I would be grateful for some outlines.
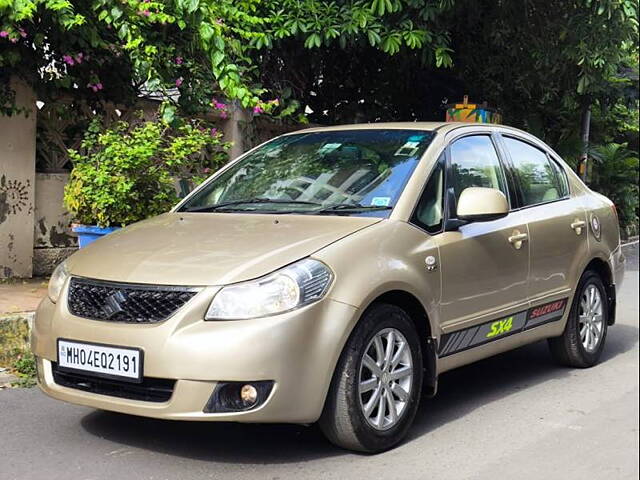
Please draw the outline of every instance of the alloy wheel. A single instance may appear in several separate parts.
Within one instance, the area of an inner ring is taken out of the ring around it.
[[[588,284],[584,289],[581,296],[578,324],[581,342],[586,351],[590,353],[594,352],[598,346],[603,332],[604,324],[603,305],[601,293],[597,287],[593,284]]]
[[[395,328],[385,328],[374,335],[364,352],[361,361],[359,376],[359,393],[361,410],[370,426],[377,430],[387,430],[397,424],[407,409],[407,405],[410,398],[413,380],[413,364],[410,346],[403,334]]]

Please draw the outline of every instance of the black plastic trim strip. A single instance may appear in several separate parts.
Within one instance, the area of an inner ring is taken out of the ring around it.
[[[494,318],[486,322],[442,335],[439,342],[438,357],[440,358],[459,353],[520,333],[554,322],[561,320],[565,313],[568,301],[567,297],[550,302],[546,302],[512,314]],[[490,338],[485,337],[474,343],[478,334],[483,328],[492,326],[499,321],[505,321],[509,320],[523,323],[512,330],[494,335]],[[534,319],[545,317],[543,321],[535,322]],[[465,343],[467,336],[471,334],[471,339]]]

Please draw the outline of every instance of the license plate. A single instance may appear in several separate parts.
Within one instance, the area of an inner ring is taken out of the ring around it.
[[[143,355],[139,349],[118,347],[106,345],[85,343],[58,339],[58,368],[79,373],[89,373],[95,376],[135,382],[142,382],[142,367]]]

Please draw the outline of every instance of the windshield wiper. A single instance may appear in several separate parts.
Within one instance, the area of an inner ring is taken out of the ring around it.
[[[317,206],[321,205],[320,203],[308,201],[289,200],[279,199],[257,198],[240,200],[224,202],[215,204],[202,206],[190,207],[185,210],[187,212],[210,212],[238,205],[251,204],[289,204],[310,205]]]
[[[339,203],[341,204],[336,204],[325,207],[318,210],[314,210],[309,212],[314,214],[321,213],[345,213],[366,211],[389,210],[393,208],[393,206],[382,206],[370,205],[368,206],[359,204],[355,204]]]

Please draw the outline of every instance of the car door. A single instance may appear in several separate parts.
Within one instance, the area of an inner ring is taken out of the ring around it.
[[[529,227],[529,243],[531,262],[529,282],[529,296],[533,305],[568,297],[574,286],[573,282],[588,252],[587,227],[587,216],[580,199],[570,194],[565,171],[546,151],[520,137],[503,134],[501,140],[513,169],[521,205],[520,211],[526,214]]]
[[[467,135],[453,140],[448,147],[445,231],[436,236],[439,248],[442,281],[440,310],[441,326],[445,334],[460,331],[459,341],[448,341],[447,345],[441,345],[440,356],[446,356],[487,341],[492,332],[479,331],[484,323],[491,327],[491,322],[525,310],[527,305],[527,285],[529,262],[528,228],[525,216],[520,211],[512,211],[506,216],[496,220],[468,223],[458,221],[456,217],[456,202],[464,189],[470,187],[486,187],[501,190],[509,200],[513,183],[499,157],[492,134]],[[513,317],[509,327],[502,330],[500,334],[515,333],[524,322],[524,316]],[[456,335],[448,335],[448,340],[456,339]],[[463,334],[469,333],[468,338],[462,338]]]

